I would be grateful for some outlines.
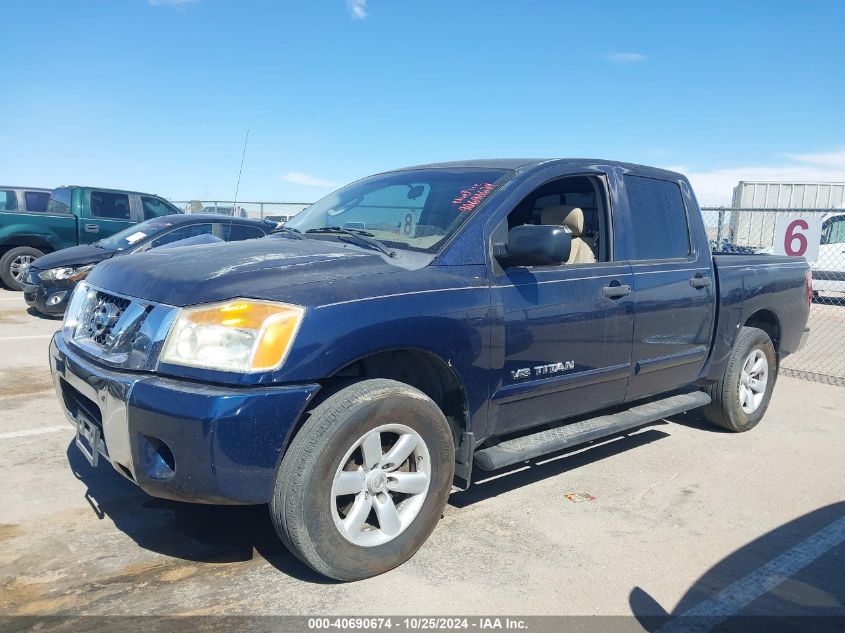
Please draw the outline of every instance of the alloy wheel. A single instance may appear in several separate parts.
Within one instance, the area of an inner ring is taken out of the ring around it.
[[[369,431],[356,441],[340,461],[332,483],[330,502],[335,525],[345,539],[356,545],[367,547],[382,545],[399,536],[416,518],[426,498],[431,480],[431,463],[428,448],[420,435],[410,427],[400,424],[387,424]]]
[[[758,348],[753,350],[748,356],[743,364],[741,372],[739,388],[739,400],[742,410],[747,414],[752,414],[757,410],[764,399],[768,382],[768,360],[763,351]]]

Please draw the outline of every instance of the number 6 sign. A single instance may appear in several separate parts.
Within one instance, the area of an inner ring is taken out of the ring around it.
[[[821,235],[821,220],[810,218],[791,216],[778,218],[776,226],[773,252],[778,255],[797,256],[805,257],[808,262],[815,262],[818,258]]]

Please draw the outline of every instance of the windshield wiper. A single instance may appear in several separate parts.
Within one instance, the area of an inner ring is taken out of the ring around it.
[[[297,239],[305,239],[299,230],[291,227],[281,227],[273,230],[272,229],[271,234],[276,234],[283,233],[291,236]]]
[[[339,234],[345,236],[349,236],[345,239],[339,238],[343,241],[353,242],[362,245],[366,245],[376,249],[390,257],[395,257],[396,253],[392,250],[388,248],[385,244],[374,238],[373,234],[359,229],[349,229],[336,226],[324,227],[305,230],[308,233]]]

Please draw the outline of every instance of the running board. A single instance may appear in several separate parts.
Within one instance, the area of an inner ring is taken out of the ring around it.
[[[621,412],[583,420],[504,441],[496,445],[475,452],[475,463],[484,470],[493,470],[618,433],[677,414],[709,404],[711,400],[710,396],[703,392],[693,392],[674,396],[634,406]]]

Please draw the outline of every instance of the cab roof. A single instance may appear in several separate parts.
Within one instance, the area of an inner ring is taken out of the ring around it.
[[[602,166],[617,166],[640,175],[673,180],[686,180],[682,174],[668,170],[632,163],[602,159],[586,158],[495,158],[493,159],[478,159],[422,164],[401,169],[396,171],[431,168],[453,169],[458,168],[493,169],[505,169],[523,172],[527,172],[542,167],[557,165],[564,165],[589,167]]]

